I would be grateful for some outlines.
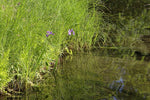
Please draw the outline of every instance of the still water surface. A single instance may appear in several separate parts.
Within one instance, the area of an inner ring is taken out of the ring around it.
[[[19,97],[18,100],[150,100],[150,62],[146,61],[138,60],[132,55],[134,54],[127,52],[129,51],[104,50],[102,51],[98,50],[98,51],[82,53],[76,54],[71,57],[66,57],[66,59],[64,59],[63,64],[59,65],[56,72],[47,74],[47,75],[44,82],[40,84],[40,89],[35,90],[39,92],[31,93],[32,92],[27,93],[27,95],[23,97]],[[13,100],[11,99],[7,98],[7,100]]]

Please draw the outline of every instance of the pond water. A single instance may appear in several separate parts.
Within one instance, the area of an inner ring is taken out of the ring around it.
[[[150,62],[141,60],[136,60],[136,57],[133,56],[132,52],[128,51],[120,50],[96,50],[98,51],[91,52],[81,53],[66,57],[63,62],[63,64],[61,64],[57,67],[57,71],[48,73],[44,77],[45,81],[40,83],[40,88],[34,88],[35,93],[27,92],[26,96],[14,98],[14,99],[7,97],[7,99],[5,100],[150,100]]]

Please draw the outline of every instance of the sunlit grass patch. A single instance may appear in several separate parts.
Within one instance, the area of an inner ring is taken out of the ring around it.
[[[89,0],[53,0],[51,1],[47,0],[43,1],[37,0],[29,0],[21,1],[17,0],[15,1],[11,0],[7,1],[8,0],[2,0],[0,6],[0,33],[1,31],[0,37],[0,41],[2,45],[3,49],[5,52],[9,50],[8,57],[6,58],[1,57],[0,59],[4,64],[3,60],[7,59],[7,65],[1,65],[0,72],[2,72],[5,67],[10,69],[5,69],[2,76],[5,80],[9,75],[13,80],[15,76],[19,76],[20,81],[31,82],[35,79],[36,73],[40,71],[41,68],[45,67],[49,67],[49,63],[52,61],[56,61],[61,53],[65,50],[68,50],[68,53],[72,54],[72,49],[77,50],[80,48],[83,49],[84,45],[90,47],[93,42],[92,40],[94,35],[98,33],[97,22],[99,17],[96,13],[95,8],[89,10],[88,6],[89,4]],[[69,48],[70,45],[73,48]],[[68,30],[70,30],[69,32],[68,34]],[[3,85],[0,86],[3,87]]]
[[[9,54],[9,50],[5,52],[4,53],[1,49],[0,52],[0,60],[1,58],[0,65],[0,90],[1,90],[5,89],[3,88],[7,86],[7,82],[9,82],[11,78],[10,76],[9,78],[9,73],[8,62]]]

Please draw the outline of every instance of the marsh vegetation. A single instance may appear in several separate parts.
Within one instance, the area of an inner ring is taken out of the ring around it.
[[[129,100],[130,97],[133,100],[150,99],[150,74],[149,76],[150,68],[150,28],[149,24],[150,20],[150,8],[149,0],[116,0],[112,1],[108,0],[44,0],[45,1],[37,0],[26,0],[22,1],[18,0],[1,0],[0,7],[0,96],[3,99],[21,99],[62,100],[101,100],[105,99],[120,100]]]

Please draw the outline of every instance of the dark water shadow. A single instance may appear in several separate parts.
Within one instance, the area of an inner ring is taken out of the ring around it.
[[[150,62],[142,60],[137,60],[130,50],[94,50],[96,51],[75,54],[72,56],[68,56],[64,59],[63,64],[59,65],[58,66],[56,71],[54,72],[52,71],[43,76],[44,81],[40,82],[38,88],[39,89],[32,89],[32,91],[27,91],[26,95],[25,95],[21,97],[6,97],[1,100],[149,100],[150,98]]]

